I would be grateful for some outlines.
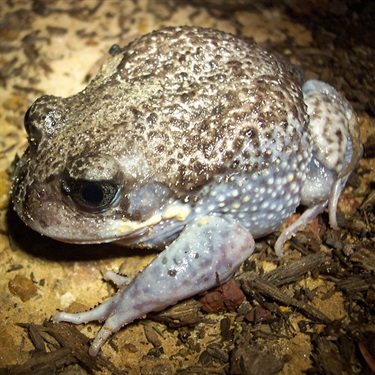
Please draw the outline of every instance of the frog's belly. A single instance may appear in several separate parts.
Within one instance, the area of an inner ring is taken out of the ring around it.
[[[276,230],[293,214],[300,203],[301,199],[301,190],[306,177],[306,168],[293,164],[289,165],[284,165],[283,168],[272,168],[248,175],[244,174],[233,174],[226,183],[224,178],[222,183],[215,182],[204,188],[207,193],[199,202],[194,210],[195,216],[214,213],[219,214],[230,215],[241,222],[242,225],[256,238],[266,235]]]

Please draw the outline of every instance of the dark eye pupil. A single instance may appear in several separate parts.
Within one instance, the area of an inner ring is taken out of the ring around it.
[[[62,188],[65,193],[69,196],[77,206],[86,211],[95,213],[97,212],[101,212],[111,207],[117,200],[119,196],[119,186],[111,181],[90,181],[70,179],[63,180]]]
[[[83,201],[85,201],[88,205],[97,206],[101,204],[104,198],[104,192],[100,184],[96,183],[88,183],[83,186],[82,185],[82,190],[81,192]]]

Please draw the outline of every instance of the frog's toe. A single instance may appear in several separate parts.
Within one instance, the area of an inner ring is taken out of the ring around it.
[[[116,286],[120,287],[124,285],[130,284],[130,283],[132,280],[132,278],[121,275],[109,270],[104,273],[104,278],[105,280],[113,282]]]
[[[77,324],[87,323],[93,321],[101,321],[107,318],[111,313],[119,298],[118,293],[117,295],[93,309],[85,312],[79,313],[73,313],[59,312],[52,318],[53,322],[63,322],[61,321]]]
[[[80,313],[72,313],[60,312],[55,315],[52,320],[55,322],[62,322],[60,321],[69,322],[75,324],[85,323],[93,321],[100,321],[104,320],[112,313],[113,307],[117,302],[118,298],[118,294],[107,302],[101,304],[92,310]],[[127,285],[132,279],[119,275],[112,271],[105,271],[104,278],[111,281],[119,287]]]

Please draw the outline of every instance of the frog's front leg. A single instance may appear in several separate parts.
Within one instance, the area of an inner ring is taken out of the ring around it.
[[[362,154],[362,146],[360,140],[358,119],[349,102],[343,97],[331,86],[323,82],[315,80],[310,80],[305,83],[303,87],[304,100],[310,120],[309,125],[313,155],[310,164],[309,173],[302,190],[301,204],[309,207],[298,220],[281,233],[275,245],[275,250],[278,255],[282,255],[283,244],[302,227],[309,223],[312,219],[323,211],[328,204],[330,226],[334,229],[338,228],[336,217],[337,203],[340,195],[345,186],[349,176],[356,166]]]
[[[225,282],[230,278],[240,265],[244,261],[252,254],[255,246],[253,238],[249,232],[231,217],[206,216],[194,220],[186,226],[178,238],[152,261],[128,286],[122,285],[120,291],[111,299],[88,312],[72,314],[61,312],[54,317],[54,321],[64,321],[78,324],[90,321],[107,319],[105,323],[91,345],[90,354],[95,356],[100,348],[111,335],[125,325],[139,318],[152,311],[158,311],[176,303],[181,300],[192,296]]]

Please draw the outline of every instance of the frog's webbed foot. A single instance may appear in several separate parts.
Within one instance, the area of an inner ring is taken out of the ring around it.
[[[362,155],[362,146],[360,140],[358,119],[349,102],[332,87],[324,82],[313,80],[305,82],[303,89],[304,99],[310,119],[309,126],[312,148],[312,159],[310,163],[310,170],[302,190],[301,204],[308,207],[304,214],[281,234],[276,243],[275,248],[277,254],[281,256],[284,243],[298,231],[324,210],[328,204],[330,226],[338,230],[336,215],[338,199],[347,182],[349,176],[356,166]]]
[[[54,317],[54,321],[65,321],[77,324],[95,320],[107,320],[94,340],[90,349],[90,355],[96,355],[100,348],[111,335],[125,325],[139,318],[152,311],[159,311],[184,299],[209,289],[228,280],[242,263],[252,254],[255,246],[253,238],[249,232],[231,217],[206,216],[201,218],[196,218],[186,226],[177,239],[161,253],[126,287],[120,278],[121,289],[114,297],[88,312],[73,314],[59,313]]]

